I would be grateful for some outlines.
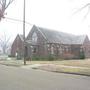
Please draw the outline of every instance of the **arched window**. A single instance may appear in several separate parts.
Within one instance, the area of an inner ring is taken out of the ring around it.
[[[54,48],[55,47],[51,46],[51,54],[54,54]]]
[[[33,42],[37,42],[37,34],[34,32],[32,36],[32,40]]]
[[[59,53],[62,54],[63,53],[63,49],[60,45],[59,49]]]

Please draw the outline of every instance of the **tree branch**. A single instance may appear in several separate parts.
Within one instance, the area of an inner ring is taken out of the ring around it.
[[[15,0],[10,0],[6,6],[5,9],[9,8],[7,7]]]
[[[81,11],[85,8],[90,6],[90,3],[87,4],[80,8],[75,12],[72,14],[75,14]]]
[[[10,37],[7,37],[5,33],[4,33],[2,37],[0,39],[0,46],[4,54],[5,54],[7,49],[9,46]]]
[[[2,7],[2,1],[0,0],[0,3]]]
[[[75,12],[72,14],[74,15],[79,12],[80,12],[87,7],[88,7],[88,10],[84,17],[85,20],[90,12],[90,3],[87,3],[87,4],[80,8]]]
[[[8,7],[14,0],[8,0],[8,3],[7,0],[0,0],[0,6],[1,4],[0,11],[0,21],[3,17],[4,19],[4,13],[5,11]]]
[[[85,14],[84,18],[85,20],[90,12],[90,7],[89,5],[87,13]]]

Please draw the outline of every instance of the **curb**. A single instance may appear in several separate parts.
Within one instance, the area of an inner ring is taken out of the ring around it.
[[[73,73],[68,72],[56,71],[52,71],[43,69],[37,68],[33,68],[31,69],[36,69],[43,70],[49,72],[61,73],[68,74],[77,75],[86,76],[90,77],[90,75],[85,74],[75,73],[71,72]]]
[[[20,65],[8,64],[0,63],[2,65],[9,66],[20,67],[22,65]]]

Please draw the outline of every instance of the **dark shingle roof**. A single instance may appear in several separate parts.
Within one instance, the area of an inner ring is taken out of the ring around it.
[[[75,35],[62,32],[48,29],[40,27],[38,27],[34,25],[32,28],[32,30],[38,30],[44,37],[47,41],[47,43],[55,43],[68,44],[83,44],[87,36],[88,35]],[[32,41],[28,42],[31,43],[31,42]],[[22,38],[22,40],[23,40],[23,39]]]
[[[51,30],[39,27],[37,27],[38,30],[43,33],[43,34],[46,38],[48,43],[56,43],[69,44],[83,44],[86,37],[86,35],[82,35],[78,36],[66,33],[65,33],[58,31]]]

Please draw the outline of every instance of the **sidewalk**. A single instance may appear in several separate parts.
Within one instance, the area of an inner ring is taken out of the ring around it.
[[[70,66],[58,65],[45,65],[47,66],[42,66],[38,68],[40,69],[54,72],[63,73],[75,74],[82,75],[90,76],[90,68],[80,67],[74,67]]]
[[[73,74],[81,75],[90,76],[90,68],[82,67],[77,67],[73,66],[75,67],[71,66],[60,65],[48,64],[36,64],[32,65],[22,66],[22,68],[29,69],[30,68],[34,69],[38,69],[52,72],[64,73]]]
[[[23,65],[23,61],[21,60],[16,60],[18,61],[14,60],[0,60],[0,64],[8,66],[15,66],[19,67]]]

